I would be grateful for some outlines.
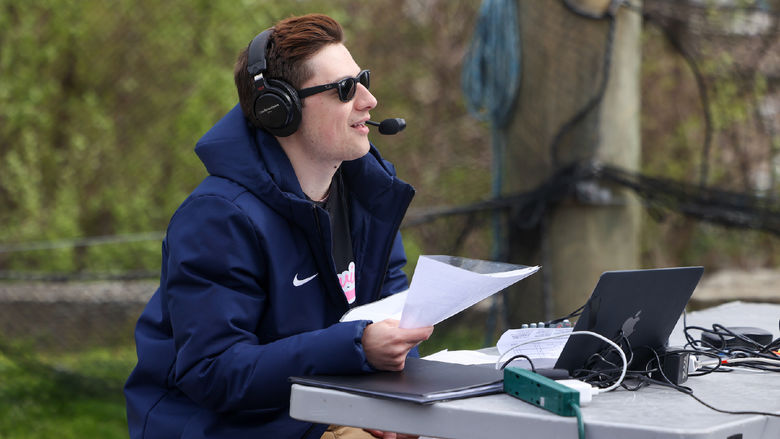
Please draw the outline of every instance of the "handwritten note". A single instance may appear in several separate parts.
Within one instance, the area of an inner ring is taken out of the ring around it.
[[[525,355],[532,359],[538,368],[541,365],[540,360],[547,360],[546,363],[554,364],[560,355],[573,329],[570,327],[565,328],[541,328],[511,329],[506,331],[499,339],[497,343],[498,350],[501,355],[508,358],[513,355]]]

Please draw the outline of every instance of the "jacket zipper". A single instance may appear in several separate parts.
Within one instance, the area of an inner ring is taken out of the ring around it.
[[[407,196],[406,206],[403,211],[404,212],[399,220],[395,222],[389,246],[385,256],[385,262],[384,267],[383,274],[386,275],[389,267],[390,258],[394,244],[395,236],[399,231],[402,220],[405,215],[407,209],[411,202],[412,197]],[[381,292],[381,286],[373,293],[373,301],[379,300]],[[383,280],[384,283],[384,277]]]
[[[318,207],[312,203],[312,212],[314,216],[316,228],[317,228],[317,234],[322,248],[325,253],[325,262],[329,261],[332,262],[332,254],[327,251],[327,247],[324,241],[323,234],[318,212]],[[330,290],[328,287],[328,285],[330,276],[323,276],[324,280],[326,289],[326,294],[331,294]],[[347,310],[349,308],[349,304],[346,301],[346,296],[343,294],[341,294],[342,301],[346,306]],[[342,292],[339,285],[339,292]]]

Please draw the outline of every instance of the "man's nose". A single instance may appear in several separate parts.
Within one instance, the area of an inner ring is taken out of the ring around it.
[[[376,107],[377,103],[377,99],[373,95],[364,85],[358,83],[357,87],[355,100],[356,108],[363,110],[367,109],[369,110]]]

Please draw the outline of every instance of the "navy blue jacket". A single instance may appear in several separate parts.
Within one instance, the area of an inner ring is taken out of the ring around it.
[[[291,165],[276,139],[264,131],[250,128],[237,105],[197,143],[196,152],[210,173],[173,215],[163,242],[161,283],[140,317],[135,332],[138,362],[125,387],[130,438],[319,438],[326,427],[289,418],[290,376],[335,373],[341,374],[371,371],[361,344],[363,331],[369,321],[337,322],[349,306],[340,285],[331,253],[331,233],[328,213],[305,198]],[[365,304],[407,288],[407,278],[401,270],[406,261],[398,229],[413,195],[413,188],[396,177],[394,169],[373,146],[367,156],[342,164],[343,178],[348,191],[351,234],[356,265],[356,305]],[[297,281],[317,275],[302,285]]]

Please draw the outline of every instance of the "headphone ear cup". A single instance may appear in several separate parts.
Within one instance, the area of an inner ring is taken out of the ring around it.
[[[255,117],[262,127],[274,135],[280,137],[285,137],[294,133],[297,129],[301,120],[301,104],[296,90],[284,81],[278,80],[267,80],[266,88],[256,96],[254,104],[254,113]]]

